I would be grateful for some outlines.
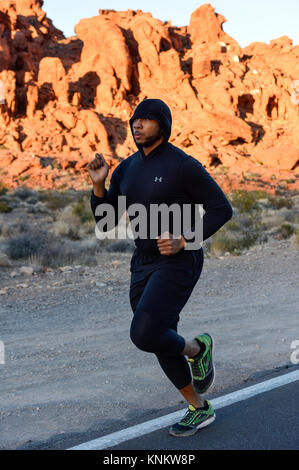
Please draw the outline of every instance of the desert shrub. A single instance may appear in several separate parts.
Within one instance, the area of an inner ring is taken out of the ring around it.
[[[106,245],[106,251],[111,252],[129,252],[129,253],[133,252],[135,246],[134,241],[130,240],[120,240],[113,243],[109,244]]]
[[[0,195],[3,195],[7,193],[8,191],[8,187],[7,189],[4,185],[0,180]]]
[[[90,222],[94,223],[94,218],[91,209],[89,199],[88,200],[86,196],[82,197],[77,201],[73,207],[73,214],[79,217],[80,221],[84,224],[85,223]]]
[[[220,233],[220,230],[215,236],[214,240],[212,242],[210,249],[211,252],[217,254],[228,252],[232,253],[235,252],[239,252],[245,249],[248,249],[256,243],[258,239],[260,234],[257,232],[242,232],[238,234],[235,233],[225,232]],[[267,240],[265,238],[263,241]]]
[[[52,232],[33,227],[28,225],[24,225],[22,234],[19,230],[16,235],[7,240],[5,250],[8,256],[12,259],[16,259],[29,260],[36,259],[40,265],[48,266],[53,268],[67,264],[77,263],[82,264],[96,264],[96,260],[95,256],[102,248],[101,242],[93,238],[90,242],[86,240],[81,241],[76,239],[71,240],[67,239],[63,239]]]
[[[77,240],[82,239],[88,234],[94,233],[95,228],[95,224],[92,213],[90,207],[89,208],[90,216],[86,207],[81,208],[80,205],[75,204],[75,206],[69,205],[66,207],[57,211],[56,219],[53,225],[52,230],[55,234],[73,240]],[[76,209],[74,211],[74,206]]]
[[[233,190],[229,198],[232,205],[238,209],[240,213],[244,213],[253,211],[254,210],[260,210],[259,206],[257,202],[258,198],[258,194],[256,194],[256,191],[234,190]],[[261,197],[265,197],[264,195]]]
[[[27,199],[31,197],[33,197],[37,198],[37,192],[25,186],[24,186],[16,189],[13,194],[16,198],[17,197],[22,200]]]
[[[61,220],[59,220],[54,223],[53,230],[53,232],[59,236],[67,238],[71,240],[80,240],[82,237],[80,231],[80,227],[77,225],[68,223],[68,222]]]
[[[1,202],[0,200],[0,213],[7,213],[12,211],[13,209],[6,201],[2,200]]]
[[[28,223],[22,219],[19,219],[12,223],[3,223],[1,229],[2,227],[2,234],[5,238],[14,237],[15,237],[17,233],[18,235],[22,233],[27,232],[31,229]]]
[[[47,207],[52,210],[57,210],[65,207],[72,202],[72,197],[68,194],[66,192],[62,192],[47,190],[49,191],[41,191],[40,198],[42,202],[44,202]]]
[[[271,194],[267,196],[273,208],[278,209],[285,207],[289,209],[290,209],[293,207],[294,203],[291,198],[285,197],[276,196]]]
[[[23,235],[19,235],[8,240],[8,244],[6,249],[8,256],[12,259],[17,259],[24,258],[37,253],[45,241],[45,236],[44,238],[40,232],[35,234],[31,233],[27,233]]]
[[[225,226],[227,230],[233,231],[237,231],[241,230],[242,226],[240,221],[235,219],[234,217],[227,222],[226,226]]]
[[[279,232],[284,239],[286,239],[293,235],[294,232],[295,234],[295,228],[292,224],[288,223],[284,223],[280,225]]]
[[[237,208],[241,213],[249,212],[255,210],[259,210],[258,200],[264,198],[268,199],[271,206],[275,209],[279,209],[283,207],[292,208],[294,204],[293,200],[289,197],[274,195],[263,190],[255,190],[251,191],[241,190],[233,190],[229,198],[232,205]]]
[[[266,227],[264,223],[261,222],[260,211],[255,211],[246,213],[242,212],[238,216],[231,219],[219,230],[212,236],[209,245],[209,251],[214,254],[222,254],[226,252],[239,253],[244,249],[248,249],[256,243],[259,242],[266,242],[267,236],[263,233]]]

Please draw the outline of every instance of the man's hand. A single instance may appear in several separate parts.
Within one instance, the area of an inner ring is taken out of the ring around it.
[[[108,174],[109,170],[109,166],[104,157],[103,154],[100,154],[96,153],[95,158],[88,164],[86,168],[91,178],[93,184],[97,184],[105,182],[105,180]]]
[[[86,168],[92,181],[93,185],[94,194],[99,197],[104,196],[105,190],[105,180],[109,172],[109,166],[104,157],[103,154],[99,154],[97,153],[92,161],[88,164]]]
[[[175,254],[186,246],[186,241],[182,234],[179,239],[173,235],[168,232],[164,232],[164,233],[157,237],[157,242],[160,253],[164,255],[171,255]]]

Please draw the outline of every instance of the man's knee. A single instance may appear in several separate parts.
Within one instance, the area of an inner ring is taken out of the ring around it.
[[[154,345],[153,345],[151,340],[148,335],[145,331],[140,331],[137,329],[132,330],[131,328],[130,337],[132,342],[134,343],[137,348],[146,352],[154,352]]]
[[[130,338],[137,348],[146,352],[155,352],[155,344],[157,340],[157,337],[155,333],[155,330],[148,322],[144,321],[144,316],[142,321],[136,321],[135,315],[131,324],[130,333]]]

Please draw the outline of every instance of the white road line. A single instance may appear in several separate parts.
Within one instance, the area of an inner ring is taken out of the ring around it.
[[[68,449],[66,450],[100,450],[115,446],[121,443],[144,435],[173,424],[180,420],[186,411],[186,407],[185,409],[133,426],[87,442]],[[294,371],[280,376],[248,387],[211,400],[211,403],[214,409],[219,409],[240,401],[245,400],[259,394],[293,382],[299,380],[299,370]]]

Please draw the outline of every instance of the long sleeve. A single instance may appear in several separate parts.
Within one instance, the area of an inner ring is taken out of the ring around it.
[[[109,190],[105,188],[103,197],[99,197],[95,195],[92,188],[90,199],[91,208],[97,225],[106,215],[105,213],[102,215],[96,215],[95,213],[98,206],[102,204],[110,204],[114,210],[114,217],[111,219],[109,217],[109,222],[112,221],[109,224],[107,223],[102,227],[101,232],[106,232],[114,228],[118,223],[124,211],[125,210],[120,210],[120,207],[118,197],[121,196],[119,188],[119,183],[120,163],[114,170],[111,176]]]
[[[202,241],[206,240],[222,227],[226,222],[232,218],[233,214],[232,208],[226,196],[218,185],[201,163],[191,156],[182,166],[182,180],[184,189],[193,201],[195,203],[201,204],[205,212],[202,219],[203,227]],[[194,225],[190,228],[194,232]]]

